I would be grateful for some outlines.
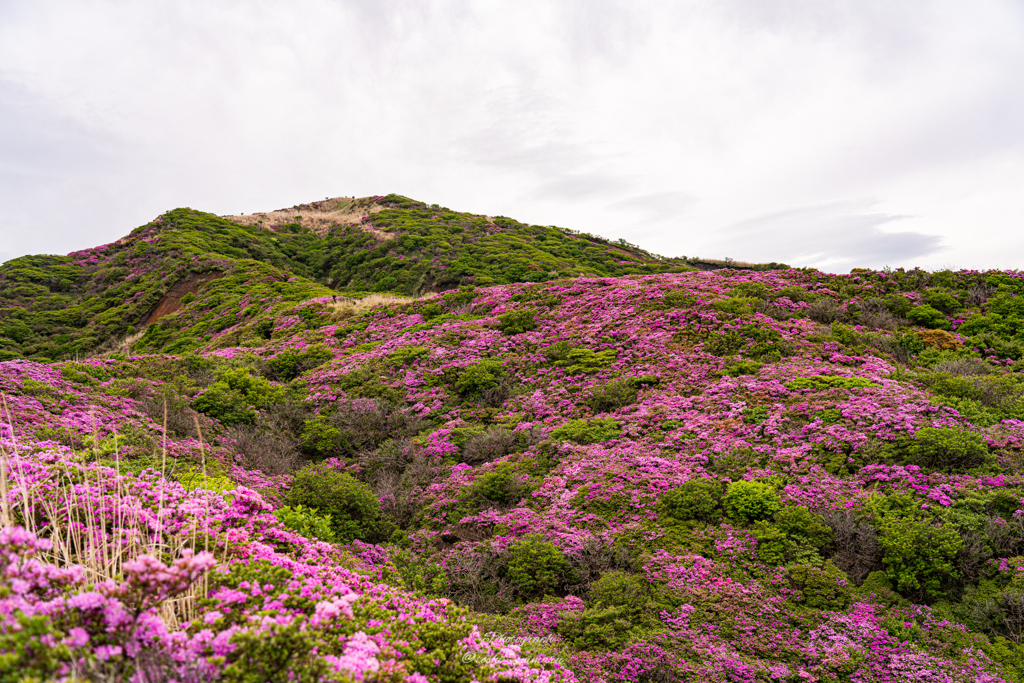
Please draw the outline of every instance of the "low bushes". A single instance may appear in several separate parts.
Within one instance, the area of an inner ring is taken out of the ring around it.
[[[811,565],[796,565],[789,568],[789,578],[791,586],[800,592],[803,604],[810,608],[824,610],[840,610],[850,604],[852,598],[851,587],[844,575],[832,562],[826,561],[823,567],[819,568]]]
[[[473,465],[492,461],[504,456],[516,450],[518,444],[518,440],[515,434],[501,427],[492,426],[485,431],[474,435],[468,438],[461,448],[461,461]]]
[[[287,382],[293,380],[307,371],[330,361],[333,357],[332,352],[320,344],[308,346],[305,350],[299,351],[289,349],[280,353],[266,362],[278,381]]]
[[[905,463],[919,466],[930,470],[959,471],[980,466],[985,463],[989,452],[988,447],[978,434],[952,428],[942,428],[924,427],[916,432],[914,439],[907,442],[902,447]]]
[[[572,420],[554,429],[551,435],[551,439],[573,441],[580,444],[588,444],[604,442],[618,437],[620,433],[620,427],[619,422],[611,418],[596,418],[594,419],[580,419]]]
[[[621,379],[593,388],[582,402],[597,414],[610,412],[633,403],[638,399],[639,387],[633,379]]]
[[[771,518],[782,506],[778,496],[772,488],[764,483],[751,481],[738,481],[730,484],[722,501],[723,509],[730,518],[746,523],[753,521]]]
[[[501,382],[501,378],[505,373],[503,366],[500,362],[492,360],[483,360],[462,369],[454,383],[454,387],[459,394],[464,397],[482,397],[485,392],[497,388]]]
[[[212,384],[192,402],[193,408],[227,425],[255,423],[257,410],[278,402],[283,398],[284,393],[282,388],[274,385],[264,378],[251,376],[246,368],[226,370],[217,381]]]
[[[386,539],[391,533],[381,517],[380,503],[371,489],[348,474],[324,464],[311,464],[297,471],[285,500],[292,507],[303,506],[316,510],[320,515],[329,516],[331,528],[338,541],[347,542],[357,539],[374,542]]]
[[[307,538],[314,538],[326,541],[335,541],[336,537],[333,528],[333,517],[329,514],[321,514],[315,509],[300,505],[293,506],[282,506],[273,513],[282,523],[285,527]]]
[[[805,506],[783,506],[775,513],[770,521],[762,521],[757,524],[754,534],[758,541],[758,559],[770,565],[782,566],[796,563],[821,564],[822,558],[833,545],[833,535],[831,529],[825,525],[820,515],[812,513]]]
[[[499,320],[498,329],[508,336],[519,334],[536,329],[537,323],[535,318],[537,313],[537,309],[524,309],[522,310],[514,310],[499,316]]]
[[[949,522],[915,518],[893,513],[881,519],[879,525],[881,532],[879,540],[883,554],[882,559],[886,574],[899,592],[912,595],[919,600],[934,599],[940,595],[943,581],[956,575],[952,561],[964,543],[956,529]]]
[[[385,401],[340,404],[333,412],[320,415],[305,421],[302,431],[303,449],[307,454],[317,458],[324,458],[332,456],[351,457],[373,450],[390,439],[413,436],[426,426],[425,422],[413,414]]]
[[[860,388],[880,388],[879,384],[862,377],[847,377],[827,375],[808,377],[801,377],[787,382],[783,385],[790,390],[801,390],[818,391],[830,389],[841,389],[846,390]]]
[[[507,577],[522,595],[536,597],[557,593],[570,579],[571,565],[561,550],[538,534],[525,536],[510,548],[506,568]]]
[[[696,478],[688,481],[663,496],[661,500],[661,508],[668,516],[681,520],[710,520],[721,514],[721,501],[724,490],[722,484],[716,480],[704,478]]]

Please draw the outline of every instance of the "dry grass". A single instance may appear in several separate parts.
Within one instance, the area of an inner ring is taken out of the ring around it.
[[[86,468],[78,470],[54,468],[56,479],[43,480],[33,485],[26,485],[27,478],[18,470],[21,461],[17,441],[9,450],[0,447],[0,522],[4,527],[14,525],[17,512],[24,527],[37,536],[51,541],[52,547],[41,559],[62,568],[82,566],[90,583],[111,579],[117,582],[122,576],[125,563],[141,556],[181,558],[184,550],[209,550],[209,537],[205,534],[200,548],[198,526],[201,520],[192,519],[192,530],[166,535],[161,528],[155,533],[135,515],[128,514],[132,499],[123,485],[115,434],[115,468],[116,472],[115,515],[108,529],[106,515],[100,514],[89,495],[82,500],[73,493],[77,487],[89,488],[92,479],[100,489],[109,480],[102,471]],[[208,579],[204,577],[183,593],[161,603],[159,614],[168,627],[174,629],[198,616],[198,601],[208,594]],[[5,394],[0,394],[0,405],[13,429]],[[162,476],[167,474],[166,436],[162,453]],[[207,480],[205,448],[202,448],[203,481]],[[11,486],[10,474],[17,474],[18,486]],[[161,487],[158,510],[162,508],[163,492]]]
[[[385,209],[372,197],[358,198],[338,197],[290,208],[261,213],[222,217],[241,225],[252,226],[259,225],[273,230],[286,224],[297,223],[321,236],[326,235],[332,227],[339,225],[353,225],[361,223],[365,217]],[[381,239],[388,240],[395,238],[392,234],[366,226],[361,228]]]
[[[145,330],[143,329],[129,335],[122,339],[114,351],[109,353],[125,353],[130,351],[133,345],[141,339],[145,335]]]
[[[435,293],[418,297],[409,297],[387,294],[371,294],[361,299],[339,298],[337,302],[332,302],[329,307],[336,313],[344,315],[361,314],[377,306],[396,304],[406,304],[434,297]]]

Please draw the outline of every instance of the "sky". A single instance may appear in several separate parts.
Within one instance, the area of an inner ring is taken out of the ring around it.
[[[186,206],[223,215],[267,211],[330,197],[396,193],[449,208],[621,238],[663,255],[785,263],[843,273],[854,267],[1024,268],[1024,3],[1019,0],[627,0],[290,0],[0,1],[0,262],[29,253],[64,253],[113,241],[168,210]]]

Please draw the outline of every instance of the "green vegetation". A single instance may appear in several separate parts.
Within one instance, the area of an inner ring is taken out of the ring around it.
[[[704,478],[696,478],[688,481],[663,496],[661,500],[661,507],[667,515],[679,520],[710,520],[720,513],[721,498],[724,492],[722,485],[715,480]]]
[[[244,368],[226,370],[222,376],[194,400],[193,406],[196,410],[220,421],[225,425],[252,424],[256,421],[257,410],[267,407],[283,398],[283,389],[272,384],[264,378],[253,376]]]
[[[320,514],[316,509],[307,507],[300,504],[295,506],[283,506],[274,511],[274,515],[280,520],[285,527],[307,538],[314,538],[329,542],[337,540],[333,526],[333,517],[329,514]]]
[[[287,503],[294,508],[302,506],[315,510],[323,519],[330,519],[330,527],[336,539],[343,542],[355,539],[379,542],[391,534],[381,516],[379,501],[370,488],[350,475],[324,464],[311,464],[297,471],[287,496]],[[307,518],[301,522],[310,526],[319,525],[318,521]]]
[[[829,389],[842,389],[846,390],[858,388],[879,388],[881,385],[861,377],[819,376],[812,377],[801,377],[787,382],[783,385],[792,390],[806,390],[817,391]]]
[[[558,592],[562,585],[568,581],[571,569],[568,561],[562,551],[540,535],[528,535],[511,546],[507,567],[507,574],[512,584],[525,596],[541,596]]]
[[[744,522],[748,522],[772,517],[781,508],[781,503],[777,495],[771,487],[761,482],[749,481],[737,481],[729,485],[722,500],[723,509],[729,517]]]
[[[0,358],[83,358],[49,364],[10,362],[0,381],[16,417],[3,419],[40,460],[113,467],[148,488],[157,476],[224,495],[232,524],[249,503],[278,551],[312,563],[325,561],[423,595],[436,609],[472,608],[467,620],[511,636],[532,630],[561,637],[544,650],[601,669],[601,680],[675,680],[706,666],[705,652],[729,652],[758,676],[784,661],[793,680],[805,669],[821,680],[852,680],[879,642],[936,670],[939,655],[962,663],[973,657],[1009,680],[1024,681],[1024,439],[1024,280],[1016,273],[865,271],[839,276],[804,270],[630,277],[688,268],[690,261],[661,259],[633,247],[548,228],[462,214],[391,195],[360,224],[337,226],[320,238],[300,226],[246,227],[191,210],[173,211],[113,245],[66,257],[26,257],[0,267]],[[250,681],[282,666],[314,679],[327,673],[298,663],[323,644],[298,627],[284,626],[239,639],[223,675]],[[877,627],[839,657],[809,634],[864,625],[869,610]],[[279,571],[253,562],[216,582],[287,583]],[[6,634],[11,649],[51,633],[49,625],[24,622],[28,637]],[[219,562],[241,548],[215,542]],[[304,544],[281,527],[302,537],[349,547]],[[645,669],[647,655],[665,651],[656,668]]]
[[[469,285],[538,282],[574,275],[610,276],[688,270],[685,260],[656,257],[632,245],[550,227],[530,226],[504,217],[490,219],[431,206],[392,194],[382,200],[386,210],[369,214],[362,225],[339,225],[322,238],[296,223],[271,229],[244,225],[188,208],[170,211],[116,243],[66,256],[23,256],[0,266],[0,361],[23,356],[39,360],[63,359],[115,348],[121,339],[135,331],[146,332],[136,348],[150,352],[179,352],[191,349],[230,327],[237,343],[248,335],[265,340],[273,335],[274,317],[286,317],[297,303],[343,291],[418,294]],[[201,276],[213,279],[200,286],[204,296],[183,295],[183,310],[144,327],[141,323],[174,285]],[[305,308],[290,312],[311,330],[325,323],[328,316],[323,309]],[[501,326],[511,335],[533,328],[530,316],[517,312]],[[258,310],[245,302],[262,302]]]
[[[600,443],[618,437],[620,432],[619,422],[611,418],[597,418],[593,419],[579,419],[570,421],[560,426],[553,431],[551,437],[556,440],[563,439],[582,444]]]

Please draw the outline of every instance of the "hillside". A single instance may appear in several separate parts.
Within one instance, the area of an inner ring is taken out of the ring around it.
[[[176,210],[113,245],[67,257],[26,257],[3,266],[4,334],[10,359],[0,364],[5,529],[0,535],[0,667],[45,677],[262,680],[291,671],[295,681],[1024,681],[1024,275],[1018,272],[859,271],[837,276],[808,269],[709,269],[554,229],[455,213],[396,197],[305,205],[288,211],[229,219]]]
[[[221,310],[235,310],[245,296],[280,309],[315,296],[336,293],[384,292],[417,296],[463,286],[539,282],[575,275],[616,276],[721,267],[712,261],[688,265],[686,260],[658,257],[622,241],[617,243],[552,227],[526,225],[508,218],[471,215],[393,195],[355,200],[335,199],[268,213],[224,218],[189,209],[174,209],[116,242],[64,256],[28,256],[0,265],[0,358],[25,357],[44,361],[69,359],[116,348],[123,338],[147,326],[167,297],[198,285],[197,279],[216,280],[209,289],[221,295]],[[190,338],[218,332],[220,320],[188,331]],[[179,351],[193,342],[173,334]]]

